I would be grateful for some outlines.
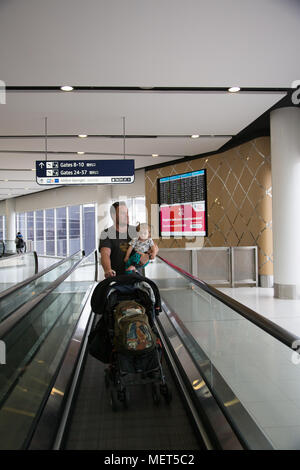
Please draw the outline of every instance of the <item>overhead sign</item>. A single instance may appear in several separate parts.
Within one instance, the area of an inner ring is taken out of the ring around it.
[[[41,185],[61,185],[96,184],[111,184],[130,183],[134,182],[134,160],[76,160],[36,161],[36,182]]]

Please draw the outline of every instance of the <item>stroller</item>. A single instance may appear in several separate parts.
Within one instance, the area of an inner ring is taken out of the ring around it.
[[[153,401],[157,405],[160,401],[160,394],[164,397],[166,404],[170,403],[172,399],[171,390],[166,381],[162,366],[162,346],[155,327],[154,318],[161,310],[159,290],[153,281],[134,273],[129,275],[122,275],[107,279],[99,283],[95,289],[91,301],[92,310],[96,313],[103,315],[89,337],[89,353],[109,366],[105,370],[105,384],[110,393],[111,408],[116,412],[120,401],[126,409],[129,404],[128,386],[132,386],[144,384],[151,384]],[[130,345],[127,348],[118,343],[116,331],[117,325],[124,317],[124,312],[132,316],[130,326],[122,337],[125,343]],[[139,336],[146,338],[147,347],[143,347],[139,350]],[[119,319],[115,316],[119,308]],[[146,320],[141,322],[138,318],[143,318]],[[138,310],[139,315],[135,315]]]

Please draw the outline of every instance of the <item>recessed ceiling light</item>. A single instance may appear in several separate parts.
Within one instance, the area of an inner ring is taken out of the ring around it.
[[[156,154],[152,154],[152,157],[156,158],[157,157],[160,155]]]
[[[62,86],[61,89],[63,91],[72,91],[73,89],[73,87],[71,86]]]
[[[191,138],[195,139],[201,137],[199,135],[193,134],[195,135],[191,135]]]
[[[240,91],[240,87],[234,86],[232,88],[231,86],[228,90],[230,93],[234,93]]]
[[[88,136],[85,134],[79,134],[78,137],[81,138],[85,138]]]
[[[77,153],[78,155],[82,155],[86,153],[82,151],[78,151]]]

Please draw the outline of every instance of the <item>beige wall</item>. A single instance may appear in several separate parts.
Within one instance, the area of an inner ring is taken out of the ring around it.
[[[223,153],[167,166],[147,171],[145,175],[146,202],[149,218],[151,217],[151,204],[157,204],[157,189],[156,182],[157,178],[178,174],[188,171],[203,169],[207,169],[208,225],[208,236],[204,240],[182,239],[160,239],[158,243],[160,247],[168,248],[191,246],[196,242],[201,246],[202,241],[204,246],[258,246],[259,275],[273,275],[272,249],[272,211],[270,141],[269,137],[261,137],[227,151]],[[150,219],[152,224],[156,222]]]

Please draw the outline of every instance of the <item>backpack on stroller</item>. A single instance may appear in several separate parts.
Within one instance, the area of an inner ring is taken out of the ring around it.
[[[102,315],[94,330],[89,334],[89,353],[109,366],[105,369],[105,383],[110,392],[110,399],[113,410],[117,410],[119,400],[127,408],[129,399],[128,386],[143,384],[151,384],[153,401],[158,405],[161,393],[164,397],[166,402],[170,403],[172,396],[171,391],[166,381],[162,366],[162,346],[155,327],[154,318],[161,310],[159,292],[154,282],[137,274],[127,274],[104,280],[95,288],[91,301],[92,310],[96,313]]]

